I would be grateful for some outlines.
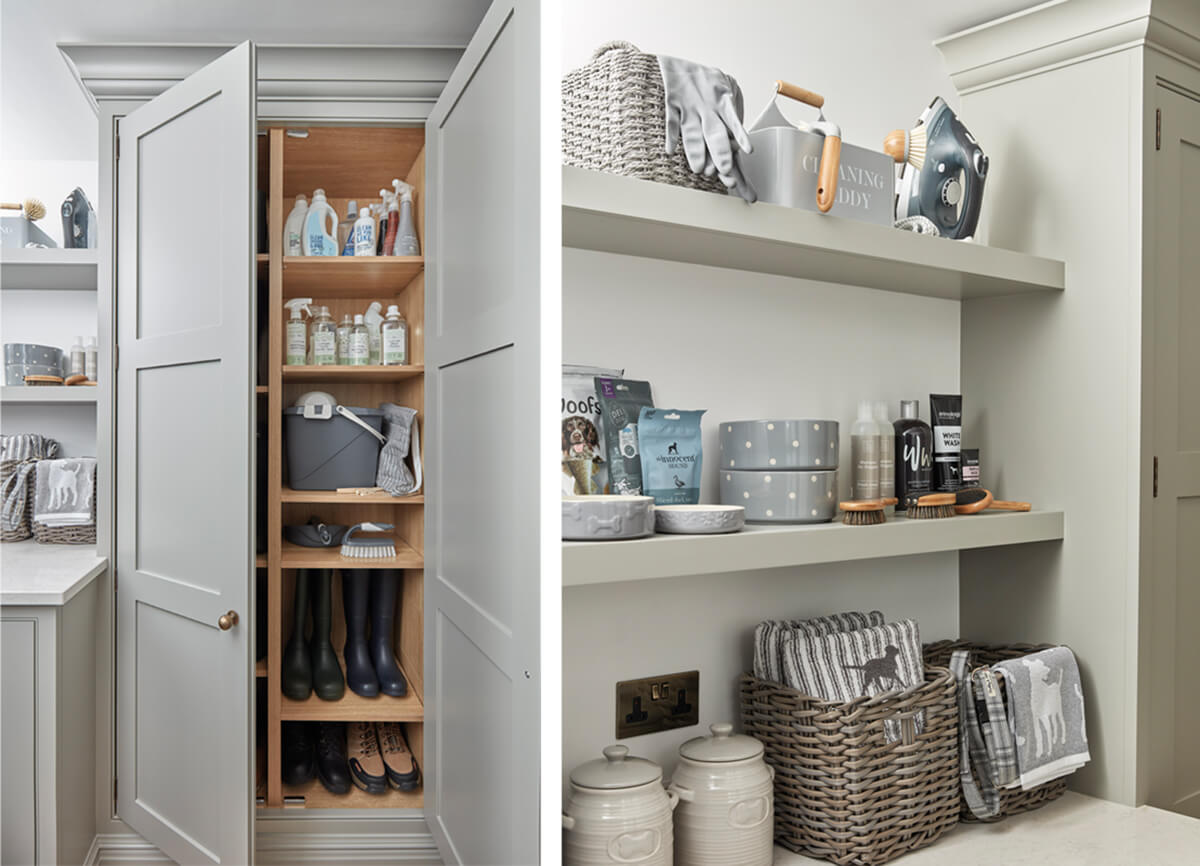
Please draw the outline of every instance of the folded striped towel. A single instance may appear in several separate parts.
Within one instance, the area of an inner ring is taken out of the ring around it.
[[[783,683],[783,670],[782,635],[789,630],[797,630],[807,635],[818,636],[851,631],[883,625],[885,620],[883,613],[876,610],[868,613],[855,611],[815,617],[804,620],[770,620],[760,623],[756,628],[753,670],[756,677],[772,682]]]
[[[784,685],[823,700],[839,702],[912,688],[924,683],[922,651],[917,623],[910,619],[856,630],[822,635],[808,634],[799,629],[785,630],[782,635]],[[887,719],[884,726],[886,740],[898,740],[902,734],[899,719]],[[914,721],[918,734],[923,730],[923,716],[919,713]]]

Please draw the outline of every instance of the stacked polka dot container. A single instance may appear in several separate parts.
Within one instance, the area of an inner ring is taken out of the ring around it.
[[[819,523],[832,521],[837,513],[837,473],[839,449],[839,422],[822,419],[790,419],[722,422],[719,429],[719,467],[720,497],[723,504],[744,506],[748,523]]]

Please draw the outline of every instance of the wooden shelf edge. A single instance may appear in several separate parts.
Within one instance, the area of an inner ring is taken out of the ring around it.
[[[363,382],[367,383],[400,381],[424,375],[424,365],[413,364],[397,366],[299,365],[283,365],[282,370],[282,377],[284,381],[339,382]]]
[[[282,696],[280,715],[280,721],[377,721],[424,722],[424,710],[422,701],[410,687],[408,695],[401,698],[383,695],[370,698],[357,695],[347,687],[341,699],[334,701],[325,701],[312,694],[302,702]],[[343,653],[337,652],[338,658],[344,676],[345,664]],[[408,673],[401,667],[406,680],[410,680]]]
[[[283,784],[284,810],[309,809],[419,809],[423,807],[423,786],[411,792],[398,791],[390,788],[386,793],[378,795],[369,794],[353,786],[349,792],[343,795],[333,794],[327,791],[318,779],[314,778],[308,783],[298,786]],[[261,802],[258,808],[267,808]],[[302,798],[303,802],[296,802]]]
[[[281,567],[285,569],[305,568],[400,569],[418,569],[424,567],[423,556],[401,538],[393,536],[397,556],[387,559],[375,559],[344,557],[340,552],[340,545],[330,548],[307,548],[283,540],[281,547]]]
[[[632,541],[562,542],[563,587],[718,573],[737,573],[757,570],[961,550],[1063,539],[1063,511],[1035,511],[1027,513],[994,512],[943,519],[911,520],[899,516],[878,527],[852,527],[837,523],[791,526],[749,526],[741,532],[724,535],[657,535]]]
[[[426,500],[423,494],[399,497],[383,492],[360,495],[353,493],[340,493],[334,490],[296,490],[286,487],[281,490],[281,502],[286,503],[327,504],[379,504],[403,506],[423,505]]]

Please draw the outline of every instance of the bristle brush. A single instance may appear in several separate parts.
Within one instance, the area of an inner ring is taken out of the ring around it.
[[[365,522],[352,526],[345,534],[341,548],[342,557],[369,559],[378,559],[393,558],[397,555],[393,539],[389,536],[370,537],[354,536],[360,532],[386,532],[393,529],[395,525],[388,523],[380,523]]]
[[[856,526],[877,525],[887,522],[884,507],[897,504],[898,500],[894,497],[870,500],[851,500],[840,502],[839,506],[843,512],[842,522],[846,525]]]
[[[8,202],[0,202],[0,209],[17,210],[21,210],[24,218],[30,221],[35,221],[45,216],[46,210],[44,203],[35,198],[27,198],[22,203]]]
[[[931,494],[911,494],[906,497],[906,516],[912,519],[937,519],[955,516],[955,508],[956,498],[954,493],[935,493]]]
[[[973,514],[988,509],[1028,512],[1032,509],[1031,503],[999,500],[995,500],[989,490],[982,488],[964,488],[955,493],[955,512],[960,515]]]
[[[927,146],[927,132],[925,124],[920,124],[908,131],[900,129],[894,130],[885,137],[884,144],[884,152],[890,156],[898,163],[908,163],[919,171],[923,168]]]

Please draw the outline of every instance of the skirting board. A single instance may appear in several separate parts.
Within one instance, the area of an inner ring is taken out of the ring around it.
[[[441,866],[442,862],[431,835],[423,828],[421,833],[259,833],[255,855],[256,866],[298,866],[305,864],[349,864],[398,863],[410,866]],[[149,864],[173,866],[174,862],[148,841],[135,834],[100,834],[94,838],[83,866],[142,866]]]

